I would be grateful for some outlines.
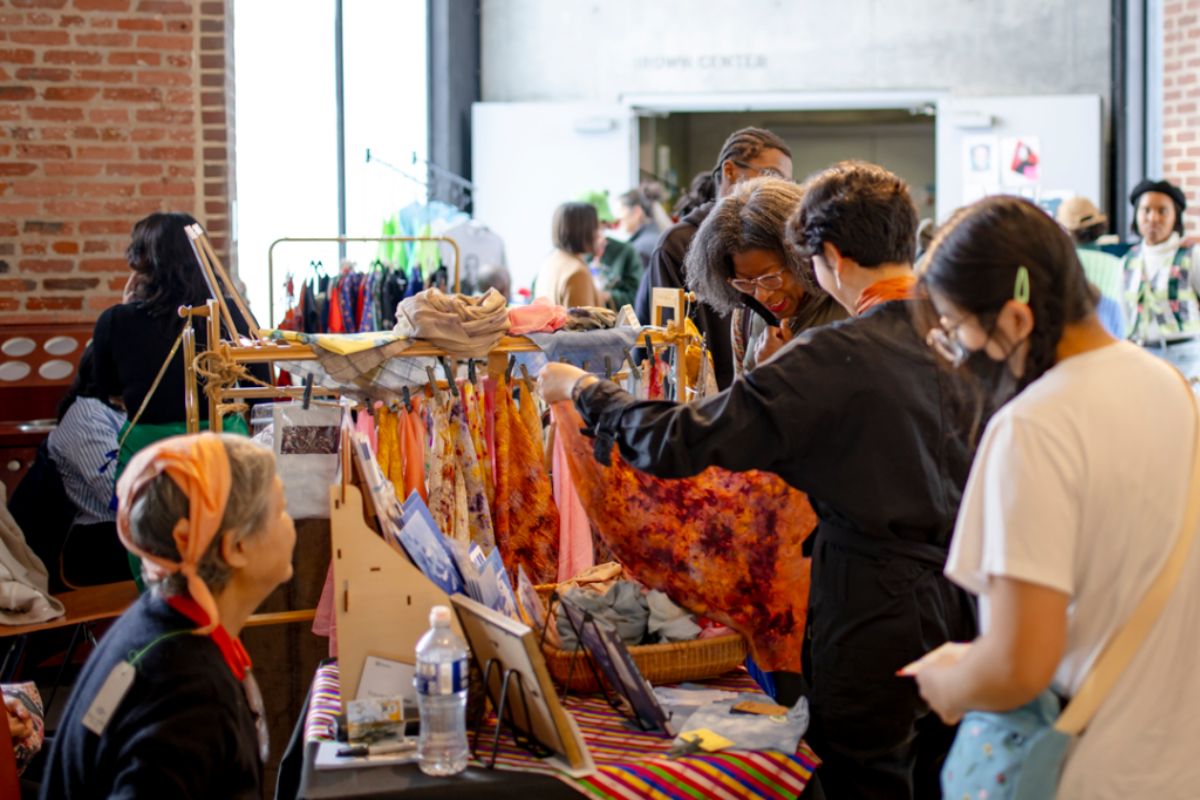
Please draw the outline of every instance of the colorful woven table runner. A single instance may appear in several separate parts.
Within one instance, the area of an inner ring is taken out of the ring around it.
[[[599,695],[568,698],[565,705],[576,719],[598,769],[590,778],[574,781],[515,746],[507,730],[501,738],[496,768],[554,775],[586,795],[603,800],[629,800],[633,798],[654,798],[658,800],[681,800],[757,798],[776,800],[796,798],[803,790],[820,761],[804,741],[795,755],[764,751],[733,751],[709,755],[695,755],[672,760],[661,757],[670,747],[671,739],[627,729],[622,719]],[[317,670],[305,730],[306,741],[329,739],[332,720],[340,711],[337,665],[332,663]],[[760,692],[754,682],[745,673],[731,673],[721,678],[700,683],[706,688],[745,692]],[[489,751],[495,724],[494,714],[480,733],[480,752]],[[483,766],[473,759],[472,766]]]

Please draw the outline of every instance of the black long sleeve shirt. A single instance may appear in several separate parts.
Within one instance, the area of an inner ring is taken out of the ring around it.
[[[947,547],[972,458],[960,407],[957,379],[941,368],[911,322],[913,300],[886,302],[861,316],[805,332],[768,361],[713,398],[687,404],[636,400],[610,382],[599,382],[582,391],[576,404],[586,423],[617,441],[622,458],[635,467],[661,478],[688,477],[714,465],[734,471],[760,469],[774,472],[794,487],[807,493],[821,521],[873,537]]]

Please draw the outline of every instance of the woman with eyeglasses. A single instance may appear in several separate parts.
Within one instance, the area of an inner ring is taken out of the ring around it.
[[[295,532],[271,451],[237,435],[204,433],[162,439],[136,454],[118,482],[117,531],[125,547],[141,558],[145,577],[154,585],[108,631],[78,676],[58,729],[43,777],[41,798],[143,797],[148,798],[262,798],[262,769],[269,752],[262,699],[252,674],[250,660],[238,637],[248,618],[276,587],[291,578]]]
[[[969,353],[982,353],[1005,369],[1008,379],[991,402],[1005,402],[986,426],[962,500],[946,570],[951,580],[979,596],[984,633],[968,647],[950,648],[932,656],[915,674],[922,695],[948,725],[970,710],[1006,712],[1041,698],[1048,687],[1063,699],[1076,694],[1116,632],[1124,626],[1156,580],[1178,539],[1192,482],[1197,420],[1194,398],[1177,370],[1140,348],[1110,336],[1097,315],[1098,293],[1088,282],[1068,236],[1037,207],[1014,197],[991,197],[957,213],[937,235],[922,280],[940,319],[929,340],[952,364],[962,364]],[[1200,742],[1200,673],[1195,644],[1196,610],[1200,605],[1200,550],[1188,542],[1192,552],[1161,612],[1067,757],[1056,798],[1195,797],[1200,773],[1195,751]]]
[[[805,331],[769,360],[716,396],[688,404],[636,400],[610,381],[598,381],[568,364],[548,364],[539,377],[543,396],[550,402],[571,399],[595,437],[615,442],[624,461],[662,479],[693,476],[713,465],[736,471],[766,469],[807,494],[820,522],[813,538],[807,645],[801,659],[812,717],[806,738],[823,761],[818,774],[829,797],[939,798],[938,769],[954,735],[895,671],[943,642],[975,637],[975,608],[968,595],[942,575],[959,499],[970,465],[969,423],[958,400],[961,380],[943,369],[912,322],[917,211],[904,181],[881,167],[847,161],[814,176],[804,187],[802,200],[789,221],[788,239],[812,259],[816,280],[853,318]]]
[[[717,204],[697,232],[686,259],[689,288],[696,292],[697,299],[723,314],[730,314],[734,372],[738,376],[771,358],[789,339],[805,330],[847,318],[848,311],[816,284],[810,260],[787,241],[787,223],[803,197],[803,189],[792,182],[773,178],[757,178],[738,185],[730,195]]]

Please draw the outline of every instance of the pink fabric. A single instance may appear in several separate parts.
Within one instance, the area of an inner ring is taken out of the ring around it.
[[[357,411],[356,424],[356,428],[357,432],[365,434],[370,444],[373,453],[378,453],[378,445],[375,422],[373,416],[365,410]]]
[[[563,307],[551,304],[546,297],[538,297],[528,306],[518,306],[511,308],[508,312],[509,320],[511,327],[508,333],[514,336],[542,332],[555,332],[564,326],[567,320],[567,311]]]
[[[554,498],[559,511],[560,538],[557,579],[559,583],[564,583],[594,565],[594,551],[590,525],[570,473],[570,465],[560,436],[556,435],[553,452],[553,474]]]
[[[336,616],[334,602],[334,572],[332,562],[328,569],[326,581],[316,611],[312,627],[312,634],[329,637],[329,657],[337,658],[337,639]]]

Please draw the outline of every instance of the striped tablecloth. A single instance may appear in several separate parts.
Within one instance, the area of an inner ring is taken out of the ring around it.
[[[820,761],[804,741],[795,755],[764,751],[734,751],[669,760],[661,756],[670,748],[670,738],[629,730],[599,694],[580,697],[570,696],[565,705],[577,721],[598,769],[590,778],[575,780],[563,775],[516,747],[507,731],[502,738],[496,768],[552,774],[589,796],[603,800],[628,800],[632,798],[654,798],[658,800],[678,800],[760,798],[779,800],[798,797]],[[321,666],[316,675],[305,729],[306,741],[328,739],[333,718],[340,710],[337,665]],[[747,674],[736,672],[701,684],[706,687],[748,692],[760,691]],[[495,723],[494,715],[480,736],[480,751],[490,742]]]

